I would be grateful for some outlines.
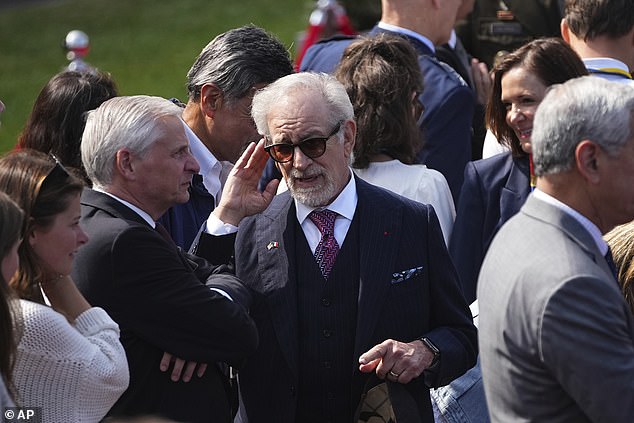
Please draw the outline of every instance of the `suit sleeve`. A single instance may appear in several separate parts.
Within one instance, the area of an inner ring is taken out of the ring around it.
[[[113,288],[116,300],[112,301],[113,317],[124,327],[128,328],[141,338],[160,349],[171,353],[183,359],[204,362],[224,361],[234,364],[256,350],[258,338],[255,324],[248,315],[245,305],[250,299],[249,293],[234,276],[226,272],[225,268],[199,263],[197,268],[185,255],[178,253],[155,232],[144,228],[131,228],[117,236],[110,248]],[[211,290],[209,286],[217,287],[232,295],[238,301],[231,301]]]
[[[619,291],[608,286],[606,281],[588,276],[580,277],[564,282],[545,304],[542,316],[541,335],[538,341],[539,353],[544,364],[570,397],[591,421],[630,422],[634,413],[634,344],[632,336],[631,315]]]
[[[476,289],[478,276],[484,255],[482,235],[484,220],[484,207],[481,190],[481,184],[475,166],[471,162],[466,165],[464,172],[464,183],[461,190],[460,199],[451,237],[449,244],[449,249],[453,262],[456,267],[465,298],[469,304],[476,300]]]
[[[433,208],[430,207],[428,215],[428,231],[427,244],[430,285],[430,302],[431,309],[430,326],[433,330],[423,335],[430,339],[439,349],[441,353],[439,365],[427,370],[423,373],[426,385],[430,387],[438,387],[449,383],[475,365],[477,354],[477,332],[472,320],[471,313],[459,285],[458,277],[443,241],[441,230]]]

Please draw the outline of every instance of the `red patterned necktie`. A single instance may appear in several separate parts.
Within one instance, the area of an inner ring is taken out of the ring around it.
[[[316,210],[312,212],[308,216],[321,232],[322,236],[316,248],[314,255],[324,278],[327,279],[333,267],[337,254],[339,250],[339,246],[334,235],[334,224],[338,213],[326,209],[318,211]]]

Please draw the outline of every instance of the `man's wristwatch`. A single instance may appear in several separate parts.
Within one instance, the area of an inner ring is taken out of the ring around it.
[[[439,363],[441,351],[433,344],[433,342],[426,337],[422,337],[421,340],[432,352],[434,355],[434,357],[429,367],[430,368],[434,366]]]

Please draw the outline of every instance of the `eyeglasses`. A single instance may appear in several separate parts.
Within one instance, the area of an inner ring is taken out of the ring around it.
[[[316,137],[303,140],[296,144],[286,143],[273,144],[265,147],[265,149],[273,160],[279,163],[284,163],[289,162],[293,159],[295,148],[299,147],[303,154],[312,159],[322,156],[325,153],[327,141],[332,137],[339,132],[342,122],[339,122],[327,137]],[[269,139],[265,136],[268,143]]]
[[[53,153],[49,153],[49,158],[55,162],[55,166],[40,180],[36,187],[36,195],[34,196],[35,202],[39,196],[40,192],[43,190],[54,181],[63,179],[67,179],[70,175],[67,169],[63,166],[59,160]]]

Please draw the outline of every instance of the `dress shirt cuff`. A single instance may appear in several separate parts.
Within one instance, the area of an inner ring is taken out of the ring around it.
[[[223,222],[212,213],[208,218],[205,230],[206,233],[217,236],[226,235],[238,232],[238,227],[234,225],[227,223]]]

